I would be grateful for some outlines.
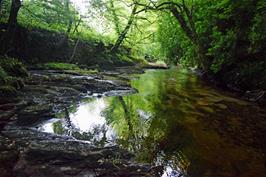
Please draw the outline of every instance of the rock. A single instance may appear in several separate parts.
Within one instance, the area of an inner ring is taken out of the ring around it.
[[[13,109],[18,105],[15,103],[6,103],[8,104],[3,104],[1,105],[0,103],[0,111],[6,111],[12,109]]]
[[[149,63],[145,65],[144,64],[143,68],[148,69],[169,69],[169,65],[168,67],[167,64],[162,63],[162,64],[153,63]]]
[[[26,107],[18,113],[18,124],[23,125],[30,125],[35,123],[39,121],[44,119],[45,118],[50,118],[55,116],[55,115],[52,108],[53,108],[53,106],[49,104],[44,104],[40,105],[30,105]]]
[[[266,102],[266,91],[259,90],[255,90],[253,91],[246,91],[244,95],[244,98],[250,101],[255,102]]]
[[[3,134],[6,138],[0,137],[2,154],[8,154],[0,157],[6,158],[4,157],[14,158],[14,160],[10,166],[14,166],[14,168],[9,168],[7,173],[11,174],[14,173],[17,177],[28,176],[36,176],[40,177],[44,176],[88,176],[89,174],[94,176],[113,177],[119,176],[123,177],[127,176],[138,177],[143,177],[149,174],[150,166],[141,164],[137,164],[132,161],[133,155],[117,146],[112,146],[99,148],[83,141],[76,140],[70,137],[56,135],[37,131],[32,129],[26,128],[13,127],[4,131]],[[8,149],[8,144],[12,144],[13,140],[16,142]],[[21,153],[15,153],[11,154],[14,150]]]
[[[0,176],[3,177],[10,177],[15,176],[15,173],[13,172],[13,168],[15,165],[19,156],[19,152],[17,150],[15,146],[15,143],[9,139],[0,135]]]

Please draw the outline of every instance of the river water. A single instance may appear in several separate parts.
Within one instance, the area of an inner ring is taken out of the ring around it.
[[[104,146],[116,144],[134,153],[139,162],[148,163],[159,166],[165,170],[161,177],[177,177],[181,176],[202,177],[236,177],[240,176],[253,177],[261,177],[266,175],[266,110],[259,106],[233,97],[229,94],[211,87],[186,70],[176,68],[168,70],[149,70],[144,74],[138,75],[131,82],[132,87],[137,89],[138,93],[124,96],[102,97],[87,97],[78,105],[73,105],[70,109],[58,114],[57,118],[49,120],[40,126],[41,131],[72,136],[78,139],[87,141],[99,146]]]

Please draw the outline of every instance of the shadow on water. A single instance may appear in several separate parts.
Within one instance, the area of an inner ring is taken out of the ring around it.
[[[112,144],[118,144],[131,151],[136,154],[138,161],[143,162],[150,163],[164,169],[164,173],[161,177],[167,177],[190,176],[194,177],[201,176],[211,177],[228,176],[262,176],[266,174],[266,166],[265,154],[266,144],[266,111],[258,106],[232,97],[225,93],[215,90],[184,70],[171,69],[166,71],[156,70],[149,70],[137,80],[132,80],[132,86],[138,89],[139,93],[131,95],[111,97],[93,98],[86,99],[79,105],[73,106],[70,110],[66,110],[57,116],[62,119],[53,119],[47,122],[40,127],[42,131],[73,136],[75,138],[89,141],[99,146],[104,146]]]

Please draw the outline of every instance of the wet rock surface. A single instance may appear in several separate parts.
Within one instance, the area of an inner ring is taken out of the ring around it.
[[[146,165],[142,165],[133,163],[133,155],[122,149],[116,146],[105,147],[101,148],[93,146],[93,145],[83,141],[76,140],[70,137],[40,132],[34,129],[17,127],[11,127],[13,128],[2,131],[3,136],[0,137],[1,144],[1,168],[6,170],[1,171],[1,176],[79,176],[144,176],[149,173],[150,167]],[[4,163],[5,159],[8,163]]]
[[[52,134],[39,131],[30,127],[46,120],[54,117],[57,112],[61,111],[85,97],[92,96],[115,95],[120,94],[134,93],[137,90],[132,89],[127,81],[127,76],[122,68],[115,72],[104,72],[97,75],[83,75],[76,73],[57,71],[32,71],[30,76],[25,82],[25,87],[19,91],[16,97],[0,98],[0,177],[10,177],[14,176],[23,177],[29,176],[40,177],[67,176],[65,177],[77,176],[83,177],[106,176],[115,177],[119,176],[124,177],[151,176],[152,172],[151,167],[144,165],[134,163],[134,156],[128,152],[116,146],[102,147],[97,147],[87,142],[78,140],[71,137]],[[115,76],[122,76],[119,78]]]

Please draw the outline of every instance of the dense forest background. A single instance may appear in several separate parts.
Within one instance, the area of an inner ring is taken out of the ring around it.
[[[74,63],[88,66],[123,65],[146,62],[155,62],[162,61],[168,64],[179,65],[200,69],[206,76],[219,81],[231,89],[252,90],[260,89],[266,91],[266,2],[262,0],[221,0],[217,1],[207,0],[89,0],[85,1],[61,0],[0,0],[0,25],[1,55],[19,58],[24,62],[30,64],[53,62],[61,62]]]

